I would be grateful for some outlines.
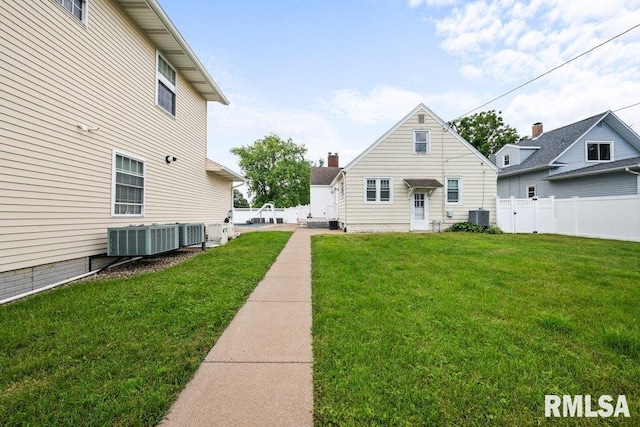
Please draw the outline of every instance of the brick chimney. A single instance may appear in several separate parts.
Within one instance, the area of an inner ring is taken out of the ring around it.
[[[328,158],[327,167],[339,167],[339,160],[338,153],[333,153],[329,152],[328,154]]]
[[[532,138],[536,138],[537,137],[543,133],[543,123],[541,122],[537,122],[532,125]]]

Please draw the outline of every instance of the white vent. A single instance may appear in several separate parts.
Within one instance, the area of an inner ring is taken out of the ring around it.
[[[108,228],[108,241],[107,256],[146,256],[153,255],[173,250],[178,249],[179,245],[179,234],[178,225],[154,225],[150,226],[132,226],[116,228]]]

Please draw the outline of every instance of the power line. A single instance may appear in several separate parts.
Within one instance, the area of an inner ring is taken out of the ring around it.
[[[613,112],[617,112],[623,110],[636,106],[640,105],[640,102],[633,104],[614,110],[613,111]]]
[[[532,79],[503,94],[460,116],[454,120],[454,121],[459,119],[472,113],[477,110],[486,106],[510,94],[535,81],[566,65],[608,43],[635,29],[636,28],[640,27],[640,24],[636,24],[636,25],[613,37],[584,52],[565,62]]]

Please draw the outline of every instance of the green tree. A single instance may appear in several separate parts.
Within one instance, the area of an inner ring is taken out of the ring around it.
[[[449,125],[461,136],[475,147],[483,154],[488,157],[496,153],[502,147],[506,144],[513,144],[521,139],[515,128],[505,124],[501,115],[501,111],[490,110],[492,111],[481,112],[449,122]]]
[[[242,193],[238,189],[234,189],[233,191],[234,205],[235,208],[246,208],[250,207],[248,202]]]
[[[305,159],[307,151],[304,145],[297,145],[290,139],[285,141],[276,135],[272,134],[255,141],[252,145],[233,148],[231,152],[240,158],[239,164],[247,180],[248,192],[255,206],[260,206],[268,202],[273,202],[278,207],[288,207],[309,204],[310,200],[310,162]]]

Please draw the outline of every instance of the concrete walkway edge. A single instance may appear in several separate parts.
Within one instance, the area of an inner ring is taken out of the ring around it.
[[[216,343],[170,410],[161,425],[165,427],[182,426],[313,426],[312,342],[311,331],[312,320],[311,297],[311,236],[324,230],[297,228],[273,265]]]

